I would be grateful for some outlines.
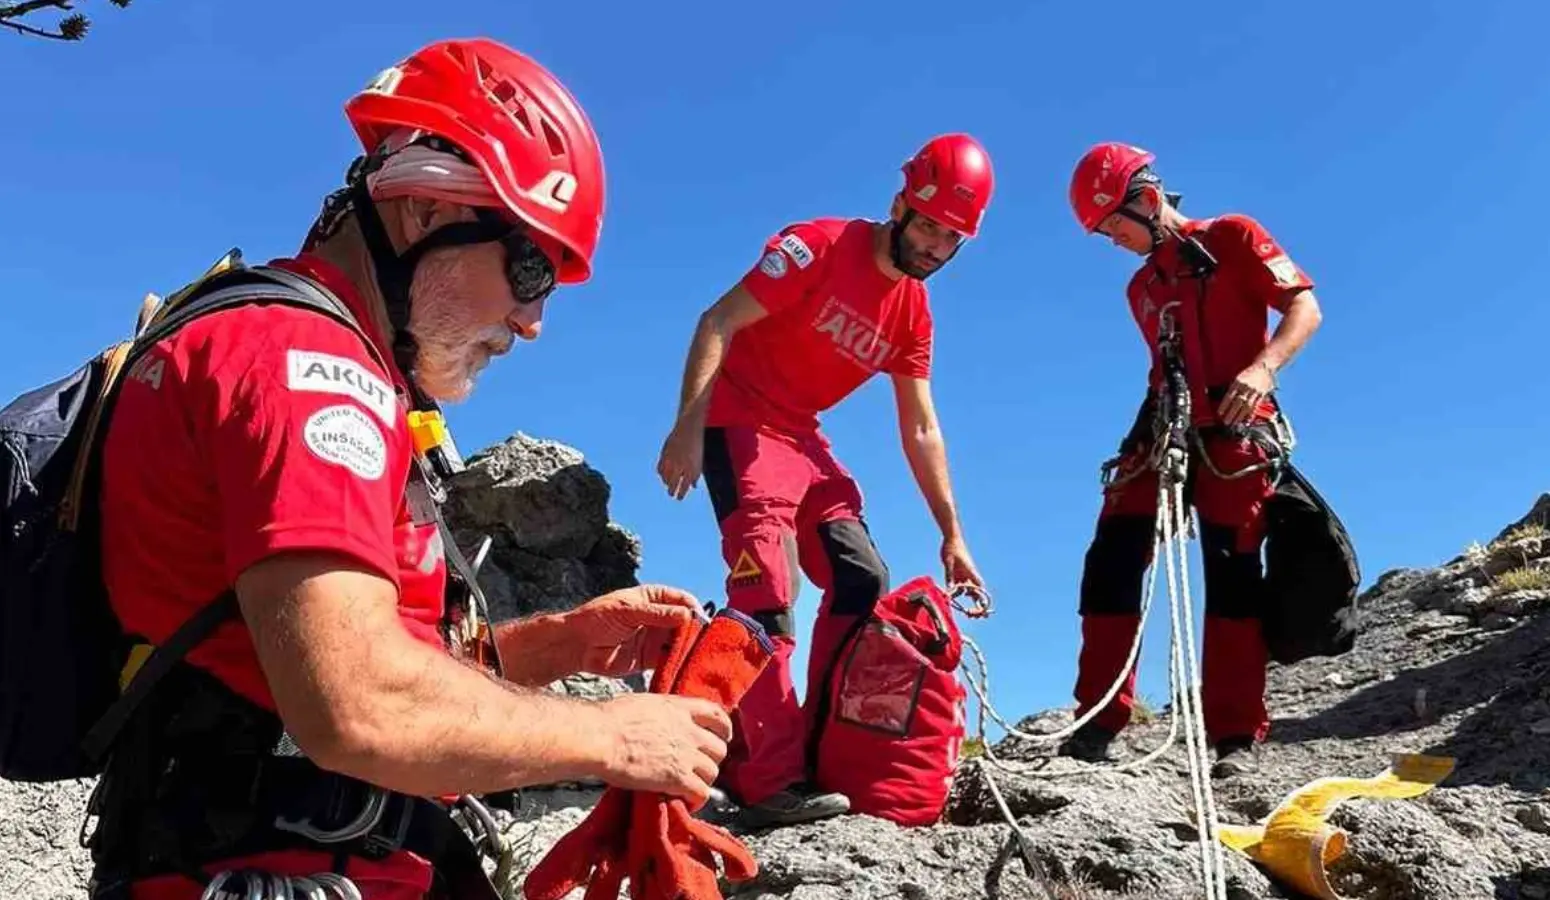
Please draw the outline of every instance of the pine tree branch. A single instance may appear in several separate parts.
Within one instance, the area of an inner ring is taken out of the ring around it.
[[[0,27],[8,27],[20,34],[30,35],[63,41],[78,41],[85,37],[92,23],[84,14],[73,12],[75,0],[20,0],[20,2],[0,2]],[[69,13],[57,23],[57,32],[20,23],[17,19],[43,9],[58,9]],[[127,8],[131,0],[108,0],[116,8]]]
[[[0,21],[13,19],[46,8],[56,8],[68,11],[72,9],[71,0],[24,0],[24,2],[11,3],[0,5]],[[13,24],[7,21],[4,24]]]
[[[60,41],[72,41],[79,40],[79,37],[72,37],[62,33],[45,31],[20,23],[0,18],[0,27],[7,27],[13,29],[22,34],[28,34]]]

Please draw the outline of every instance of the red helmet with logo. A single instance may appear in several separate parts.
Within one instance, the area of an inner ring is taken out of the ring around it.
[[[428,45],[377,76],[367,88],[346,103],[345,112],[368,153],[374,152],[392,132],[405,128],[423,130],[456,145],[482,171],[506,207],[535,230],[553,239],[564,249],[555,274],[559,282],[578,283],[590,277],[592,258],[599,238],[605,202],[605,178],[599,141],[582,108],[557,78],[532,59],[495,41],[480,38],[439,41]]]
[[[1069,190],[1069,200],[1078,221],[1087,232],[1092,233],[1102,221],[1121,207],[1133,176],[1155,159],[1154,154],[1136,146],[1115,142],[1097,144],[1087,151],[1078,162],[1073,173]]]
[[[910,208],[970,237],[976,236],[994,188],[994,177],[989,156],[980,143],[967,134],[956,133],[937,136],[925,144],[902,168],[905,177],[904,200]]]

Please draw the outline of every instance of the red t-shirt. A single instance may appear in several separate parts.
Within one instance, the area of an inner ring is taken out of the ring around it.
[[[734,335],[713,388],[707,416],[708,425],[762,425],[786,430],[809,431],[818,427],[817,414],[834,406],[878,372],[921,378],[930,377],[933,332],[927,290],[920,280],[906,276],[894,281],[879,270],[873,254],[872,223],[864,219],[823,218],[791,225],[766,241],[761,259],[740,282],[770,314]]]
[[[201,606],[230,587],[242,571],[274,553],[320,549],[345,553],[396,584],[403,624],[413,637],[439,647],[446,572],[443,549],[433,518],[417,522],[406,500],[406,482],[413,459],[398,371],[383,371],[355,332],[321,313],[288,306],[253,304],[200,317],[155,346],[128,372],[107,433],[103,459],[102,526],[104,575],[111,603],[127,631],[159,644]],[[187,657],[241,695],[271,712],[275,707],[244,624],[226,623]],[[315,257],[275,263],[323,283],[346,303],[370,334],[375,332],[358,294],[338,270]],[[402,853],[378,869],[425,868]]]
[[[1173,240],[1161,246],[1133,276],[1126,290],[1130,308],[1151,353],[1150,385],[1155,390],[1161,386],[1162,370],[1158,339],[1161,312],[1172,304],[1171,312],[1180,328],[1185,368],[1191,388],[1194,419],[1197,424],[1213,423],[1219,400],[1209,402],[1206,391],[1224,389],[1251,364],[1268,343],[1268,309],[1284,312],[1291,297],[1315,284],[1261,224],[1248,216],[1235,214],[1191,222],[1181,233],[1195,236],[1218,263],[1202,292],[1200,279],[1182,277],[1192,269],[1180,256],[1180,243]],[[1267,399],[1259,411],[1268,416],[1274,409]]]

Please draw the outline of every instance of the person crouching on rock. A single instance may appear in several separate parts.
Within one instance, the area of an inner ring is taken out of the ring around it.
[[[345,107],[366,154],[329,200],[298,256],[269,264],[336,299],[333,315],[289,302],[253,302],[204,314],[157,343],[127,376],[105,440],[102,503],[105,586],[125,630],[158,645],[212,599],[232,592],[228,618],[159,685],[120,735],[93,802],[94,897],[194,898],[242,891],[300,895],[320,877],[345,876],[364,898],[408,898],[496,896],[449,810],[450,798],[586,779],[705,802],[731,735],[730,718],[710,700],[630,693],[599,704],[541,688],[577,670],[616,676],[657,666],[677,626],[690,622],[698,602],[680,590],[651,586],[614,592],[568,612],[502,624],[464,644],[448,638],[449,566],[463,560],[441,523],[439,473],[425,461],[444,444],[424,428],[438,401],[462,400],[487,361],[537,333],[552,288],[588,279],[604,207],[604,174],[597,136],[565,87],[535,61],[497,42],[475,39],[433,43],[386,70]],[[267,136],[281,127],[272,117],[253,124]]]
[[[1112,739],[1128,724],[1134,701],[1135,669],[1122,673],[1138,628],[1145,570],[1151,560],[1158,500],[1158,471],[1149,463],[1154,447],[1154,415],[1172,374],[1181,374],[1188,391],[1189,498],[1199,516],[1205,588],[1202,676],[1204,728],[1216,752],[1215,778],[1244,774],[1257,768],[1257,746],[1270,727],[1264,700],[1267,654],[1259,619],[1266,500],[1272,495],[1274,474],[1267,462],[1276,451],[1280,408],[1273,395],[1277,374],[1317,330],[1322,318],[1311,280],[1260,223],[1240,213],[1193,220],[1178,212],[1178,195],[1165,193],[1149,152],[1120,142],[1093,146],[1075,165],[1068,197],[1082,228],[1146,259],[1126,288],[1131,312],[1150,350],[1149,391],[1131,432],[1121,445],[1114,479],[1108,483],[1094,537],[1087,552],[1080,587],[1081,645],[1075,694],[1078,718],[1090,712],[1123,676],[1123,685],[1113,700],[1060,747],[1060,753],[1093,761],[1112,760]],[[1282,317],[1273,337],[1266,341],[1268,309]]]

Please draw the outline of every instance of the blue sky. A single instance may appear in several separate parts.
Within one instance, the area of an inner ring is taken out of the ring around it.
[[[1526,3],[1108,5],[1101,16],[1077,4],[848,3],[830,8],[707,3],[571,4],[356,2],[139,2],[126,11],[85,0],[94,32],[75,46],[0,34],[0,81],[10,86],[0,203],[10,223],[0,244],[0,309],[8,344],[0,384],[5,399],[59,374],[129,330],[143,292],[173,290],[235,244],[253,261],[292,252],[357,148],[339,109],[378,70],[432,38],[486,34],[531,52],[570,84],[601,132],[610,184],[596,279],[551,301],[543,339],[497,364],[450,420],[466,453],[520,430],[576,445],[613,482],[612,514],[645,540],[643,575],[717,599],[723,570],[704,488],[679,504],[666,496],[653,467],[675,407],[684,351],[697,314],[756,259],[762,239],[785,223],[820,216],[885,216],[905,157],[934,133],[966,129],[988,146],[999,182],[982,234],[930,283],[938,331],[935,387],[970,545],[997,598],[996,618],[966,625],[992,659],[994,700],[1009,715],[1068,703],[1077,647],[1076,587],[1098,504],[1097,470],[1128,425],[1145,380],[1145,355],[1121,294],[1137,259],[1077,230],[1064,198],[1071,165],[1090,143],[1115,138],[1147,146],[1189,215],[1242,211],[1259,218],[1316,280],[1326,323],[1283,379],[1283,396],[1301,439],[1299,463],[1345,517],[1369,581],[1392,566],[1436,564],[1522,513],[1545,486],[1542,393],[1547,242],[1535,172],[1550,155],[1550,73],[1539,64],[1547,9]],[[938,571],[938,537],[899,450],[887,384],[877,381],[825,418],[828,432],[865,489],[870,521],[897,582]],[[1151,626],[1141,690],[1165,697],[1165,618]],[[804,627],[818,603],[810,584],[798,600]]]

